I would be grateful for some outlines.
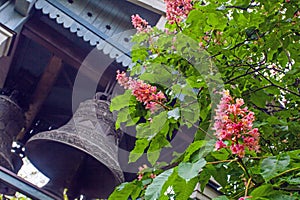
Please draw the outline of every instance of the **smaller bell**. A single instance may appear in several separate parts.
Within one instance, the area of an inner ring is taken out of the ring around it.
[[[20,157],[15,154],[11,152],[12,144],[13,140],[21,130],[24,127],[25,121],[24,115],[21,108],[13,101],[9,97],[4,95],[0,95],[0,165],[13,172],[16,174],[22,165],[22,161]],[[0,183],[0,194],[12,195],[16,192],[5,185]]]

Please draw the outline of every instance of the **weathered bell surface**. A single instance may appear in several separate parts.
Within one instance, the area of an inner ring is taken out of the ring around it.
[[[8,97],[0,94],[0,165],[5,168],[16,173],[20,168],[22,164],[22,159],[10,151],[11,149],[13,140],[24,126],[25,120],[24,115],[21,108],[13,101]],[[0,193],[3,194],[11,195],[16,192],[5,185],[0,183]]]
[[[63,189],[68,188],[67,196],[71,199],[78,197],[82,193],[87,199],[96,198],[107,198],[114,188],[123,181],[123,174],[118,162],[118,147],[116,142],[117,134],[114,128],[114,123],[112,114],[109,110],[109,101],[95,99],[82,102],[70,121],[66,124],[58,129],[39,133],[30,138],[25,147],[25,152],[30,161],[43,173],[50,178],[50,182],[44,188],[59,195],[63,194]]]

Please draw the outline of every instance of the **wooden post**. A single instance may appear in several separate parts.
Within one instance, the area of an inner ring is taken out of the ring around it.
[[[45,69],[43,74],[37,86],[30,102],[28,111],[25,114],[26,120],[25,127],[19,134],[17,138],[19,140],[21,140],[24,136],[25,132],[30,128],[35,118],[44,102],[48,96],[62,68],[62,59],[58,57],[53,55],[50,60],[48,65]]]

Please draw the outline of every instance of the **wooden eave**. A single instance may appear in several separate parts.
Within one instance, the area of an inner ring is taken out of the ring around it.
[[[132,65],[131,61],[130,52],[132,45],[129,38],[135,33],[130,23],[130,18],[120,11],[120,8],[113,6],[109,0],[105,0],[97,1],[93,0],[83,1],[74,1],[72,4],[67,1],[47,0],[38,0],[35,4],[35,9],[43,11],[41,12],[49,17],[49,18],[54,20],[72,33],[74,33],[92,46],[100,50],[111,58],[116,60],[116,62],[120,63],[125,67]],[[109,10],[106,8],[112,8]]]

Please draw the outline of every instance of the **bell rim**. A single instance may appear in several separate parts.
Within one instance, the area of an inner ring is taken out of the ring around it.
[[[9,98],[8,96],[4,95],[0,95],[0,99],[3,99],[14,105],[14,106],[22,112],[23,111],[21,107],[14,101]]]
[[[25,155],[29,158],[27,159],[31,160],[26,151],[28,152],[28,145],[30,145],[30,142],[38,142],[38,140],[42,141],[46,140],[54,142],[56,142],[67,145],[70,147],[74,148],[83,152],[89,156],[91,156],[98,161],[104,165],[114,176],[117,183],[118,184],[124,182],[124,177],[123,172],[118,162],[115,162],[113,166],[113,170],[111,170],[109,166],[103,162],[104,158],[103,160],[99,160],[99,156],[97,159],[97,157],[93,151],[90,152],[83,148],[81,148],[71,143],[57,139],[49,137],[49,135],[47,133],[51,132],[49,131],[44,131],[46,132],[41,132],[33,136],[26,142],[25,147]],[[86,141],[86,143],[84,144],[88,144],[90,145],[84,145],[87,146],[91,145],[100,150],[100,151],[106,154],[108,153],[104,151],[96,145],[95,145],[91,143],[87,140],[81,137],[76,136],[78,135],[73,135],[74,137],[78,139],[80,138],[81,141]],[[62,134],[64,132],[62,131],[57,131],[58,134]],[[47,137],[39,138],[39,136],[48,136],[48,137]],[[66,133],[64,134],[68,135],[71,133]],[[117,160],[119,159],[117,158],[116,158]],[[52,130],[55,131],[57,130]]]
[[[0,160],[1,166],[2,166],[11,171],[14,171],[14,167],[12,161],[8,160],[2,152],[0,152]]]

